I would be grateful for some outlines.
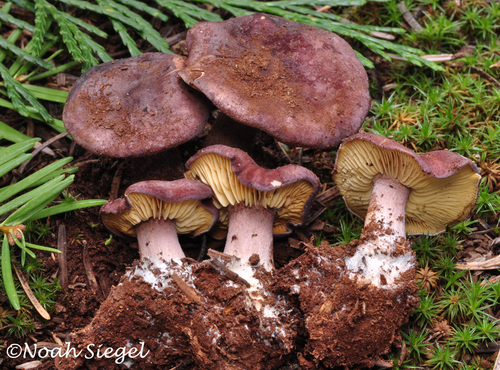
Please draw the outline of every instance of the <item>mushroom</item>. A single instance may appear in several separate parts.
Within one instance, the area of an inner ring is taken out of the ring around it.
[[[131,186],[126,190],[123,198],[111,201],[102,206],[100,213],[103,224],[112,232],[120,236],[137,237],[141,258],[157,259],[161,258],[168,261],[185,257],[178,239],[177,234],[192,234],[196,236],[209,230],[218,218],[218,212],[209,199],[214,194],[210,188],[198,182],[186,179],[181,179],[170,182],[152,180],[137,183]]]
[[[405,239],[405,234],[427,234],[434,235],[445,230],[446,225],[453,225],[466,219],[473,208],[476,201],[480,177],[478,169],[471,160],[452,152],[440,150],[418,155],[397,142],[381,136],[367,133],[361,133],[345,139],[338,151],[334,173],[334,180],[350,211],[365,220],[362,238],[364,242],[358,247],[354,256],[347,260],[347,266],[355,274],[359,274],[376,285],[393,284],[403,272],[415,265],[409,252],[394,258],[393,254]]]
[[[407,321],[418,302],[418,289],[415,283],[415,257],[404,234],[434,234],[444,231],[445,227],[466,219],[476,200],[480,176],[477,168],[472,161],[449,151],[436,151],[419,155],[391,139],[368,133],[360,133],[344,140],[338,149],[333,178],[349,209],[366,221],[355,251],[350,250],[356,244],[335,248],[324,246],[311,249],[279,271],[276,277],[276,290],[298,296],[304,318],[307,340],[304,356],[315,362],[330,367],[374,366],[381,355],[388,352],[401,325]]]
[[[131,183],[150,179],[173,180],[182,177],[183,165],[180,154],[175,148],[199,135],[205,127],[211,107],[210,102],[201,94],[188,86],[178,78],[177,72],[185,66],[186,58],[178,55],[158,53],[146,53],[139,56],[113,61],[96,66],[85,72],[77,81],[71,90],[63,114],[63,121],[68,132],[79,145],[94,153],[111,157],[132,159]],[[140,162],[135,158],[140,157]]]
[[[360,239],[355,243],[335,248],[325,245],[308,249],[305,253],[277,272],[274,292],[297,296],[304,317],[306,340],[303,357],[307,360],[329,367],[373,367],[384,353],[388,352],[402,324],[407,321],[418,302],[418,289],[415,283],[415,258],[405,234],[435,234],[445,230],[446,226],[465,220],[476,202],[480,177],[478,169],[469,159],[448,151],[436,151],[419,155],[391,139],[368,133],[360,133],[344,140],[338,149],[333,178],[349,210],[366,221]]]
[[[253,272],[252,267],[259,263],[265,270],[270,271],[274,268],[273,259],[273,235],[284,235],[291,232],[291,226],[301,224],[305,221],[311,207],[312,201],[319,190],[319,180],[312,172],[301,166],[289,165],[273,169],[265,169],[256,164],[248,154],[239,149],[220,145],[214,145],[201,150],[187,161],[186,167],[190,170],[184,175],[188,178],[199,181],[211,187],[214,193],[214,204],[223,210],[227,208],[228,220],[228,229],[224,253],[241,258],[240,264],[234,266],[236,272],[246,279],[252,281]]]
[[[186,67],[177,73],[185,82],[203,92],[221,112],[207,140],[216,137],[209,142],[239,147],[253,142],[243,135],[238,135],[242,129],[238,123],[263,130],[285,144],[324,149],[336,147],[343,138],[358,131],[370,107],[367,75],[356,54],[346,42],[331,32],[267,14],[253,14],[218,22],[200,22],[189,30],[186,39],[189,54]],[[230,130],[217,128],[220,120],[224,126],[235,126]],[[225,116],[231,117],[230,124]]]
[[[185,66],[186,58],[175,54],[147,53],[136,57],[118,60],[95,66],[84,73],[77,81],[71,90],[63,114],[63,121],[68,132],[80,145],[96,154],[122,158],[133,156],[143,156],[152,155],[176,147],[201,133],[208,119],[210,105],[206,101],[199,93],[193,92],[177,78],[177,72]]]

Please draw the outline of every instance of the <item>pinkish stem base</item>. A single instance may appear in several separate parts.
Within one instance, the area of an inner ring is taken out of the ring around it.
[[[375,178],[374,185],[365,221],[365,230],[380,237],[385,237],[396,240],[401,238],[405,238],[405,212],[407,200],[410,192],[408,188],[395,179],[385,176],[380,175]]]
[[[179,243],[175,223],[171,220],[167,220],[151,219],[138,225],[136,228],[140,256],[148,258],[160,258],[169,261],[172,259],[177,259],[184,258],[185,255]]]
[[[275,210],[261,207],[247,207],[243,204],[238,204],[229,208],[229,222],[227,239],[224,252],[228,254],[233,255],[241,259],[241,263],[245,265],[249,265],[249,260],[251,256],[255,254],[259,256],[260,263],[267,271],[271,271],[274,267],[273,256],[273,223],[275,215]]]

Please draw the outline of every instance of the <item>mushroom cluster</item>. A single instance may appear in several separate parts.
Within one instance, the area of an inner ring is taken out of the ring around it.
[[[101,210],[101,220],[108,229],[117,235],[137,238],[141,260],[111,293],[89,326],[74,335],[74,343],[80,345],[98,342],[118,347],[123,339],[142,338],[150,349],[159,349],[150,360],[162,365],[188,356],[202,369],[239,368],[269,369],[277,367],[296,346],[297,325],[296,310],[285,296],[273,292],[273,236],[290,234],[293,227],[306,221],[313,200],[319,189],[319,180],[312,172],[300,166],[291,165],[271,170],[260,167],[242,149],[252,149],[255,131],[261,129],[286,144],[317,148],[334,148],[344,138],[358,131],[369,108],[368,80],[364,69],[348,44],[333,33],[269,15],[255,14],[223,22],[201,23],[193,27],[187,34],[188,57],[150,53],[101,65],[86,72],[75,85],[68,98],[63,118],[69,133],[83,147],[99,155],[122,158],[145,157],[136,166],[140,169],[153,165],[174,173],[179,163],[169,158],[180,158],[172,150],[201,134],[208,120],[211,102],[219,111],[202,149],[187,162],[186,179],[163,178],[135,183],[127,188],[122,198],[109,201]],[[176,234],[196,235],[209,231],[227,239],[223,254],[211,254],[211,259],[198,263],[185,256]],[[110,326],[114,317],[127,317],[131,327],[120,327],[120,335]],[[61,368],[77,368],[79,359],[60,364]],[[128,316],[126,312],[142,312],[141,317]],[[157,154],[167,150],[169,155],[161,157]],[[165,347],[173,349],[165,356]],[[160,328],[154,322],[165,323]]]
[[[219,22],[200,22],[187,32],[188,57],[150,53],[105,64],[88,70],[72,89],[62,117],[70,135],[85,148],[97,154],[120,158],[152,156],[167,150],[168,156],[148,162],[173,173],[172,177],[139,182],[127,187],[122,198],[109,201],[101,210],[101,221],[116,235],[138,238],[140,260],[106,299],[90,325],[73,336],[75,344],[104,343],[112,347],[133,346],[143,341],[152,353],[147,366],[174,367],[188,358],[196,369],[275,369],[298,347],[298,332],[306,340],[301,360],[305,366],[373,366],[380,355],[387,352],[401,324],[405,321],[416,304],[415,261],[405,234],[441,232],[445,226],[465,219],[474,205],[478,183],[477,169],[469,160],[444,150],[419,156],[389,139],[369,134],[357,134],[370,106],[367,75],[353,50],[345,41],[328,31],[265,14],[254,14]],[[350,210],[366,221],[357,249],[324,247],[310,248],[303,255],[279,270],[274,270],[273,237],[291,233],[293,227],[305,223],[320,186],[319,178],[302,166],[289,165],[273,169],[262,168],[244,150],[251,151],[257,129],[288,145],[321,149],[336,148],[342,141],[335,164],[334,180]],[[207,233],[226,240],[223,252],[210,252],[210,259],[199,263],[185,256],[177,235]],[[203,133],[214,105],[218,112],[202,148],[186,162],[183,178],[176,177],[180,154],[171,151]],[[78,368],[82,359],[60,359],[59,369]],[[460,205],[451,203],[454,188],[461,188]],[[131,323],[118,329],[114,327],[117,316]]]

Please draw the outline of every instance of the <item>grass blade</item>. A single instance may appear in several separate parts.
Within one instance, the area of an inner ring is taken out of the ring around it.
[[[61,251],[60,250],[49,247],[38,245],[26,242],[26,246],[32,249],[34,249],[46,251],[53,253],[61,253]]]
[[[49,88],[41,86],[27,84],[23,85],[26,90],[33,94],[35,98],[53,102],[58,103],[65,103],[67,99],[69,93],[66,91]]]
[[[22,251],[23,252],[33,258],[36,259],[36,255],[26,247],[25,243],[24,234],[22,233],[21,232],[22,240],[21,242],[15,235],[12,229],[10,232],[10,234],[15,243]],[[24,267],[24,261],[25,257],[22,258],[22,263],[21,263]]]
[[[48,181],[49,181],[54,178],[63,174],[74,174],[78,171],[78,167],[70,167],[68,168],[61,168],[54,171],[44,177],[36,182],[30,187],[36,187],[42,185]]]
[[[56,184],[62,181],[66,177],[63,175],[54,178],[48,181],[35,189],[31,191],[21,195],[10,201],[0,206],[0,216],[5,214],[21,206],[30,200],[36,197],[41,195],[47,191]]]
[[[103,206],[107,201],[99,199],[91,199],[89,200],[85,200],[70,202],[72,203],[61,204],[44,209],[25,221],[32,221],[44,218],[58,214],[72,211],[84,208]]]
[[[12,170],[16,168],[26,161],[31,158],[31,154],[24,154],[5,163],[1,165],[0,166],[0,176],[2,176],[8,173]]]
[[[7,147],[0,147],[0,164],[2,164],[13,159],[23,153],[33,148],[36,142],[42,140],[38,138],[30,139],[19,143],[13,144]]]
[[[2,272],[2,277],[5,290],[6,293],[12,306],[16,311],[21,309],[18,295],[15,286],[12,273],[10,253],[10,246],[7,239],[7,235],[4,233],[4,238],[2,244],[1,262]]]
[[[74,181],[74,175],[72,175],[67,178],[51,188],[50,190],[39,196],[32,199],[25,204],[20,208],[10,215],[3,223],[8,226],[18,225],[24,223],[31,217],[47,206],[51,202],[65,189]]]
[[[22,191],[31,187],[35,183],[41,179],[49,175],[53,172],[61,168],[73,160],[73,157],[67,157],[59,160],[41,169],[29,176],[12,185],[0,189],[0,202],[2,202],[16,194]]]
[[[65,71],[75,67],[81,64],[82,63],[75,61],[73,61],[57,67],[49,71],[46,71],[37,75],[28,78],[28,81],[35,81],[41,79],[47,78],[48,77]],[[102,59],[101,60],[105,61],[102,57],[101,55],[98,56]],[[60,131],[58,132],[62,132],[64,131]]]
[[[57,119],[52,119],[54,120],[50,123],[51,122],[45,122],[55,130],[61,133],[66,131],[66,130],[62,121]],[[41,121],[44,121],[43,117],[32,107],[27,107],[28,115],[29,113],[28,117]],[[6,108],[14,110],[14,105],[10,102],[3,99],[0,99],[0,106]]]
[[[18,81],[22,82],[28,77],[23,75],[27,74],[33,67],[32,63],[27,62],[20,58],[13,63],[13,64],[9,70],[12,76],[16,78]],[[55,36],[54,39],[47,42],[43,44],[37,56],[41,58],[49,51],[58,40]],[[54,56],[63,51],[64,50],[60,49],[44,60],[48,62],[53,59]],[[38,66],[30,73],[30,75],[38,72],[42,68]],[[26,50],[31,47],[33,40],[27,44]]]
[[[29,136],[25,135],[14,129],[10,126],[0,121],[0,134],[2,138],[12,142],[19,142],[31,139]]]
[[[7,88],[8,93],[17,111],[24,116],[30,116],[21,100],[19,95],[20,95],[29,102],[34,109],[41,115],[44,121],[48,122],[52,122],[53,118],[47,111],[30,92],[23,87],[23,85],[16,80],[10,75],[8,70],[0,62],[0,73],[2,77]]]

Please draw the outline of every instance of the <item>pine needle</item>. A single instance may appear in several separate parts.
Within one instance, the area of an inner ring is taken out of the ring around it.
[[[151,7],[141,2],[134,0],[117,0],[121,3],[127,5],[136,9],[143,12],[147,13],[156,18],[158,18],[163,21],[166,22],[169,18],[159,10]]]
[[[120,37],[123,43],[127,48],[129,52],[132,57],[137,56],[142,54],[140,50],[138,48],[135,42],[129,34],[125,26],[120,21],[113,19],[111,19],[111,20],[113,27]]]
[[[155,30],[150,23],[146,21],[141,17],[126,7],[111,0],[103,0],[102,2],[106,4],[117,12],[120,12],[123,16],[128,18],[129,22],[130,23],[126,23],[131,26],[136,28],[141,37],[147,41],[159,51],[166,53],[171,53],[167,43],[161,36],[158,31]]]
[[[25,60],[49,70],[53,68],[54,67],[50,64],[34,56],[15,46],[6,40],[1,37],[0,38],[0,48],[1,48],[5,49],[11,52],[17,56],[25,59]]]
[[[65,18],[69,22],[73,23],[79,27],[84,29],[90,33],[92,33],[98,36],[103,38],[107,38],[108,37],[107,33],[106,33],[95,26],[94,26],[83,21],[68,14],[63,12],[59,12],[61,16]]]
[[[150,23],[146,21],[140,16],[124,6],[116,3],[112,1],[104,0],[101,1],[102,6],[92,4],[85,1],[77,0],[58,0],[61,2],[83,9],[92,11],[107,16],[133,28],[143,38],[156,48],[158,51],[165,52],[171,52],[168,47],[167,43],[156,30],[152,27]]]
[[[32,291],[29,285],[24,276],[15,266],[16,265],[12,265],[20,283],[28,298],[42,318],[46,320],[50,320],[52,318],[49,314],[43,307],[38,300]]]
[[[186,2],[181,0],[156,0],[157,3],[171,11],[174,15],[181,19],[185,24],[187,28],[191,28],[194,24],[199,23],[197,19],[207,21],[222,21],[222,18],[218,14],[211,12],[192,4]]]
[[[0,12],[0,21],[11,24],[19,28],[24,29],[28,31],[33,33],[35,31],[35,27],[32,25],[22,20],[20,20],[16,18],[9,14],[2,12]]]
[[[326,0],[288,0],[268,2],[264,2],[249,0],[193,0],[202,3],[208,3],[216,7],[226,10],[235,16],[239,16],[249,14],[255,11],[268,13],[276,15],[301,23],[325,29],[332,32],[355,39],[359,41],[372,50],[388,60],[392,60],[385,50],[393,51],[396,54],[403,56],[413,63],[420,66],[425,65],[435,70],[443,70],[440,66],[435,63],[417,57],[423,53],[418,49],[396,44],[389,41],[376,38],[368,35],[368,33],[373,31],[399,33],[404,33],[404,29],[394,28],[378,27],[363,25],[359,25],[352,23],[345,23],[335,15],[312,10],[308,7],[319,5],[344,6],[357,6],[365,4],[366,0],[340,0],[336,1]],[[358,53],[357,54],[361,61],[365,66],[373,68],[372,62]],[[156,0],[163,1],[170,2],[166,0]],[[175,0],[177,3],[181,0]]]
[[[123,23],[115,19],[111,19],[113,27],[120,37],[123,43],[128,49],[131,56],[137,56],[142,54],[138,48],[135,41],[132,39]],[[102,6],[104,1],[97,0],[98,4]]]
[[[11,0],[11,2],[23,8],[27,9],[32,12],[35,12],[35,7],[33,3],[27,0]]]
[[[7,88],[7,92],[10,99],[11,99],[16,111],[18,111],[21,115],[25,116],[29,116],[29,112],[27,110],[26,105],[22,99],[23,98],[41,115],[44,121],[48,122],[52,122],[53,118],[47,111],[30,92],[23,87],[23,85],[16,80],[10,75],[8,70],[4,65],[0,63],[0,73],[2,77]]]
[[[38,56],[41,50],[44,43],[45,37],[48,21],[48,15],[44,6],[37,0],[35,3],[35,28],[33,32],[33,36],[31,40],[31,55]]]

